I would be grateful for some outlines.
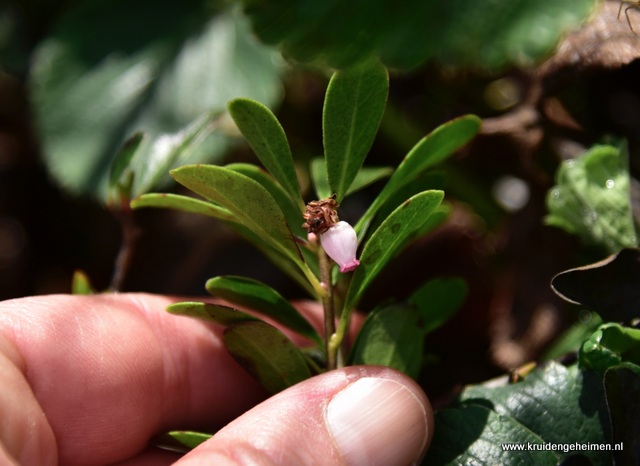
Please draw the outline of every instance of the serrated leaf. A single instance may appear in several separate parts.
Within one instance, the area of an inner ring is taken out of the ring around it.
[[[355,270],[345,302],[345,309],[349,310],[353,307],[361,295],[391,258],[393,258],[413,235],[420,230],[440,204],[444,196],[444,192],[432,190],[420,193],[408,199],[391,214],[370,237],[363,249],[360,259],[360,266]]]
[[[369,314],[358,335],[350,356],[350,364],[384,365],[398,370],[414,378],[418,377],[422,365],[424,332],[422,319],[415,307],[398,304],[376,309]]]
[[[226,326],[247,321],[257,321],[258,319],[251,315],[228,306],[223,305],[198,302],[182,302],[169,305],[167,309],[168,313],[197,318],[214,322],[220,325]]]
[[[189,431],[170,431],[151,440],[152,445],[159,448],[180,453],[187,453],[212,437],[214,435],[206,433]]]
[[[306,237],[306,232],[301,226],[304,220],[300,209],[293,200],[276,181],[272,176],[256,165],[243,163],[233,163],[225,166],[229,169],[247,176],[258,182],[269,192],[280,207],[284,215],[291,230],[297,235],[302,237]]]
[[[281,91],[278,54],[256,42],[251,36],[246,18],[233,8],[220,8],[202,0],[175,2],[168,0],[142,0],[132,3],[125,0],[102,1],[74,3],[53,25],[50,35],[40,42],[32,57],[29,80],[34,113],[37,120],[44,161],[56,181],[73,193],[88,194],[104,199],[107,192],[110,167],[116,151],[131,134],[142,131],[148,134],[130,165],[136,176],[133,195],[148,191],[150,184],[169,182],[166,146],[181,136],[183,129],[205,113],[222,114],[227,101],[235,97],[246,96],[271,104],[277,100]],[[230,138],[214,133],[197,148],[192,144],[189,151],[181,151],[177,164],[212,162],[220,158],[229,146]],[[153,21],[139,21],[150,13],[153,12]]]
[[[268,44],[278,44],[286,55],[298,61],[340,68],[356,63],[370,57],[378,57],[391,68],[413,68],[430,59],[438,59],[441,63],[493,69],[499,69],[509,65],[531,66],[535,60],[545,58],[553,49],[560,38],[587,18],[596,4],[595,0],[577,0],[570,2],[559,2],[555,0],[498,0],[490,2],[463,0],[411,2],[398,4],[377,0],[354,0],[347,3],[336,0],[296,3],[294,9],[290,0],[257,1],[243,0],[257,35]]]
[[[220,276],[208,280],[205,287],[209,293],[238,305],[254,310],[272,318],[284,325],[321,345],[322,341],[317,332],[301,314],[284,298],[274,289],[263,283],[246,277],[230,276]]]
[[[630,202],[630,182],[627,163],[628,159],[626,145],[616,147],[609,145],[596,145],[580,157],[562,163],[556,173],[556,185],[547,194],[547,206],[550,214],[545,219],[547,224],[559,227],[579,236],[586,243],[600,245],[611,253],[616,252],[625,247],[636,247],[637,240]]]
[[[355,227],[360,239],[364,236],[370,223],[383,205],[396,193],[419,178],[424,171],[440,163],[470,141],[480,128],[481,121],[477,116],[468,115],[453,120],[438,127],[416,144],[397,168],[383,189],[358,222]]]
[[[226,168],[212,165],[192,165],[176,169],[171,172],[172,176],[180,183],[198,194],[220,205],[228,210],[233,214],[237,221],[255,233],[264,241],[294,261],[301,262],[300,253],[282,212],[280,208],[269,192],[262,186],[251,178]]]
[[[596,263],[562,272],[553,277],[551,284],[553,290],[560,296],[570,302],[581,304],[591,310],[596,312],[606,321],[619,321],[628,322],[635,318],[640,316],[640,290],[637,285],[640,281],[640,249],[624,249],[618,253]]]
[[[579,352],[579,362],[581,367],[590,368],[603,375],[608,368],[619,365],[623,362],[629,362],[640,366],[640,329],[625,327],[616,323],[605,323],[598,328],[588,340],[584,342]]]
[[[553,362],[535,370],[521,382],[501,386],[483,385],[471,386],[465,389],[454,406],[439,410],[436,416],[434,438],[425,462],[430,465],[457,464],[499,464],[504,465],[527,464],[558,464],[561,460],[577,453],[587,456],[595,464],[611,464],[611,452],[596,450],[570,450],[568,445],[583,444],[610,444],[605,400],[602,385],[596,374],[578,370],[577,364],[568,368]],[[542,444],[567,445],[566,451],[559,447],[556,451],[542,450]],[[524,451],[508,451],[502,447],[506,444],[524,445]],[[541,451],[528,451],[527,444],[540,443]]]
[[[234,221],[235,217],[226,209],[211,202],[204,201],[186,196],[168,193],[151,193],[142,195],[130,202],[133,209],[146,208],[166,208],[204,215],[227,221]]]
[[[351,69],[334,73],[327,88],[323,112],[323,139],[328,181],[332,191],[336,196],[338,202],[342,201],[358,172],[374,140],[386,103],[389,85],[387,69],[376,62]]]
[[[261,321],[245,322],[232,325],[224,330],[224,342],[232,357],[243,367],[268,391],[273,395],[289,387],[310,377],[311,373],[300,350],[281,332],[275,328]]]
[[[280,184],[299,208],[301,214],[304,210],[304,204],[297,179],[295,167],[291,151],[284,130],[275,116],[267,107],[256,101],[245,98],[232,99],[228,104],[228,110],[234,121],[263,165]]]
[[[611,421],[613,441],[615,445],[622,445],[622,449],[614,451],[615,464],[628,465],[640,464],[640,406],[638,400],[640,396],[640,367],[627,364],[610,368],[604,374],[604,384],[608,409]]]
[[[456,313],[465,300],[467,293],[467,285],[464,279],[460,278],[450,278],[448,279],[434,279],[427,282],[413,293],[408,299],[408,302],[414,305],[418,308],[423,322],[422,329],[425,334],[432,332],[443,324]]]

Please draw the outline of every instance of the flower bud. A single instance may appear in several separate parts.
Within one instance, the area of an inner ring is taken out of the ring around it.
[[[356,258],[356,254],[358,243],[356,232],[347,222],[341,221],[332,226],[326,231],[320,235],[321,244],[327,255],[337,263],[340,267],[340,272],[345,273],[353,271],[360,263]]]

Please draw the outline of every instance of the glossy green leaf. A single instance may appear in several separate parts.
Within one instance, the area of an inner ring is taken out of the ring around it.
[[[383,189],[358,222],[355,227],[359,237],[363,237],[369,225],[382,206],[396,193],[419,178],[424,171],[440,163],[470,141],[480,128],[481,121],[477,116],[468,115],[456,119],[442,125],[418,142],[401,163],[391,177]]]
[[[611,422],[613,440],[614,445],[622,445],[622,449],[614,451],[615,465],[635,465],[640,464],[640,402],[640,367],[627,364],[608,369],[604,375],[604,383],[608,409]]]
[[[131,201],[131,206],[133,209],[146,208],[166,208],[204,215],[227,221],[234,221],[235,217],[226,209],[211,202],[204,201],[186,196],[168,193],[152,193],[145,194]]]
[[[547,206],[550,214],[545,218],[547,224],[556,226],[579,236],[585,242],[602,246],[612,254],[625,247],[635,247],[638,243],[631,208],[627,150],[625,145],[618,147],[607,145],[596,145],[579,158],[563,162],[556,173],[557,185],[550,190],[547,197]]]
[[[228,102],[228,110],[234,121],[263,165],[280,184],[298,206],[301,214],[304,210],[304,204],[297,179],[295,167],[291,151],[284,130],[275,116],[267,107],[256,101],[245,98],[238,98]]]
[[[226,168],[212,165],[192,165],[175,169],[171,173],[176,180],[196,193],[220,205],[228,210],[233,214],[237,221],[254,232],[264,241],[290,258],[296,261],[300,260],[300,253],[282,212],[277,203],[265,188],[251,178]]]
[[[254,377],[267,391],[274,394],[310,377],[311,373],[300,350],[281,332],[275,328],[261,321],[245,322],[232,325],[224,330],[224,342],[232,357]]]
[[[229,169],[247,176],[258,182],[269,192],[280,207],[286,218],[290,228],[297,236],[306,237],[306,232],[301,226],[304,220],[300,209],[295,202],[272,176],[256,165],[243,163],[233,163],[225,166]]]
[[[423,226],[439,206],[444,196],[444,192],[432,190],[420,193],[408,199],[391,214],[370,237],[363,249],[360,258],[360,266],[355,270],[345,303],[345,309],[349,310],[353,307],[361,295],[387,263],[392,258],[406,245],[407,239],[412,238],[416,232],[420,231]]]
[[[389,84],[387,69],[377,63],[373,63],[334,73],[327,88],[323,112],[323,139],[328,182],[339,203],[348,191],[373,143],[386,103]]]
[[[170,431],[151,440],[151,444],[156,447],[159,448],[180,453],[187,453],[212,437],[212,434],[199,432],[187,431]]]
[[[131,170],[136,173],[134,195],[146,192],[153,183],[170,181],[167,172],[172,159],[177,164],[218,161],[229,145],[231,139],[219,133],[211,133],[211,126],[186,148],[184,141],[186,128],[205,114],[223,114],[227,101],[235,97],[246,96],[271,104],[278,100],[281,90],[278,54],[256,42],[249,29],[247,19],[235,9],[202,0],[173,1],[169,0],[98,0],[76,3],[64,9],[65,14],[55,22],[50,35],[40,42],[33,55],[29,79],[31,96],[45,163],[53,176],[62,186],[75,193],[88,194],[104,199],[108,188],[110,167],[118,149],[129,136],[141,131],[147,135],[131,162]],[[182,149],[177,156],[173,150],[182,138]]]
[[[544,440],[534,433],[522,427],[515,419],[498,414],[489,407],[478,404],[462,404],[462,405],[436,411],[434,437],[422,466],[496,465],[507,466],[525,465],[548,466],[558,466],[558,456],[550,451],[527,451],[527,445],[543,446]],[[502,446],[515,443],[521,444],[525,446],[523,451],[505,451]]]
[[[205,286],[209,293],[238,305],[254,310],[274,319],[282,324],[321,345],[322,341],[317,332],[301,314],[284,298],[274,289],[263,283],[249,278],[234,276],[220,276],[208,280]]]
[[[452,407],[439,410],[436,415],[433,441],[424,463],[429,465],[486,464],[490,465],[543,464],[556,465],[569,456],[579,453],[587,457],[595,464],[611,464],[611,452],[596,450],[575,450],[575,443],[605,444],[610,442],[606,405],[601,381],[595,373],[579,371],[576,365],[567,368],[559,364],[551,362],[531,373],[522,382],[500,385],[495,382],[484,385],[475,385],[466,388]],[[506,443],[524,445],[524,451],[509,451],[502,448]],[[541,444],[541,451],[527,451],[527,444]],[[542,444],[557,444],[556,450],[542,450]]]
[[[251,315],[228,306],[199,302],[179,302],[168,306],[167,311],[173,314],[197,318],[214,322],[220,325],[226,326],[247,321],[257,321],[258,319]]]
[[[335,67],[344,67],[372,56],[379,57],[391,68],[413,68],[432,58],[450,64],[495,69],[511,65],[528,66],[550,53],[563,35],[588,17],[596,4],[595,0],[575,0],[568,2],[553,0],[497,0],[490,2],[470,0],[429,1],[396,3],[379,0],[353,0],[347,3],[338,0],[312,1],[272,0],[242,0],[255,31],[262,40],[270,44],[278,44],[286,55],[296,60]]]
[[[425,334],[431,332],[441,326],[455,314],[463,303],[467,294],[467,285],[464,279],[458,278],[450,278],[448,279],[434,279],[427,282],[413,293],[408,299],[408,302],[416,306],[419,310],[423,322],[422,329]]]
[[[419,313],[414,307],[397,304],[390,306],[378,308],[369,314],[358,335],[350,356],[350,364],[382,365],[394,368],[414,378],[418,377],[422,365],[424,332],[423,321]]]
[[[605,323],[598,328],[582,346],[579,353],[579,361],[581,366],[592,369],[603,375],[608,368],[621,364],[623,362],[629,362],[640,366],[640,329],[625,327],[616,323]]]

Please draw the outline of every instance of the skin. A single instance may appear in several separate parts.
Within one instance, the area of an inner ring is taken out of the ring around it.
[[[114,294],[91,296],[58,295],[17,299],[0,303],[0,412],[0,464],[41,465],[155,465],[176,464],[346,464],[324,423],[324,409],[333,396],[353,381],[363,377],[395,380],[428,407],[425,395],[417,385],[401,374],[386,368],[372,367],[350,367],[312,378],[271,398],[228,354],[222,343],[220,327],[194,319],[170,315],[163,310],[176,299],[146,294]],[[222,428],[215,437],[185,457],[148,446],[151,438],[166,431],[181,429],[215,431]],[[429,437],[433,431],[430,407],[427,413]],[[423,447],[413,455],[416,459],[425,454]]]

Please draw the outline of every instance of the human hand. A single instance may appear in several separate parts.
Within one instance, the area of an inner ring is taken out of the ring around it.
[[[389,368],[362,366],[344,368],[309,379],[266,400],[266,393],[228,354],[221,340],[221,328],[201,321],[167,314],[164,309],[172,302],[171,298],[141,294],[84,296],[43,296],[0,302],[0,465],[163,465],[175,463],[179,465],[317,465],[413,464],[425,454],[433,431],[432,409],[422,390],[411,379]],[[215,436],[184,457],[148,446],[150,438],[169,430],[218,430]]]

